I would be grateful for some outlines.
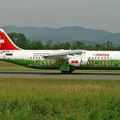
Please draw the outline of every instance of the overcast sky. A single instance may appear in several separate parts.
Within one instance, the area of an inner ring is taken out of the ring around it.
[[[114,32],[120,32],[120,0],[0,0],[0,26],[8,25],[23,26],[33,26],[42,27],[47,26],[52,27],[71,26],[81,26],[85,27],[98,29],[102,29]]]

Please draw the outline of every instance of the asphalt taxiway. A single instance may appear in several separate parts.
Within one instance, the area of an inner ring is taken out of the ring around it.
[[[18,78],[32,78],[30,77],[35,78],[50,79],[50,80],[53,79],[59,80],[60,79],[73,79],[88,80],[120,80],[120,72],[75,72],[71,74],[62,74],[59,72],[35,72],[21,71],[23,72],[19,71],[15,72],[16,71],[8,71],[6,72],[0,72],[0,78],[8,77],[15,78],[13,77]]]

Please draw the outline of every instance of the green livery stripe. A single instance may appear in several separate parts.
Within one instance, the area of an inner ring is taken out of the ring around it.
[[[103,66],[108,67],[120,67],[120,60],[91,60],[88,62],[88,66],[95,66],[99,67]]]
[[[59,69],[61,65],[66,64],[68,66],[69,66],[68,62],[66,60],[62,59],[53,59],[37,60],[30,60],[20,59],[17,59],[13,60],[6,60],[6,61],[10,62],[24,66],[33,68],[46,69],[50,69],[48,68],[53,69]],[[111,67],[119,69],[120,67],[120,60],[89,60],[87,65],[81,65],[78,67],[77,68],[77,69],[86,68],[94,68],[92,69],[97,68],[102,68],[100,69],[109,68],[113,68]]]
[[[43,69],[47,68],[45,69],[50,68],[59,68],[60,65],[66,62],[64,61],[66,60],[60,59],[61,60],[52,59],[38,60],[30,60],[20,59],[16,59],[14,60],[6,60],[6,61],[20,65],[33,68],[42,68],[40,69],[45,68]]]

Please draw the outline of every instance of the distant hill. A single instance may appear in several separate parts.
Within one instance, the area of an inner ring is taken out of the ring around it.
[[[52,41],[53,42],[61,41],[61,42],[65,41],[72,42],[77,41],[81,41],[88,44],[93,44],[100,43],[98,44],[104,43],[109,40],[113,42],[113,44],[120,45],[120,33],[113,33],[102,30],[92,29],[90,29],[82,27],[75,26],[67,27],[55,28],[45,27],[41,28],[37,27],[23,27],[7,26],[3,26],[5,27],[1,27],[8,33],[13,32],[17,32],[25,34],[27,38],[29,38],[31,40],[40,40],[44,42]]]

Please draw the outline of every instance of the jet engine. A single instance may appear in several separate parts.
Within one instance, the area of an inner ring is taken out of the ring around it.
[[[88,58],[72,58],[70,59],[69,59],[68,63],[72,66],[78,67],[82,65],[87,65],[88,63]]]

